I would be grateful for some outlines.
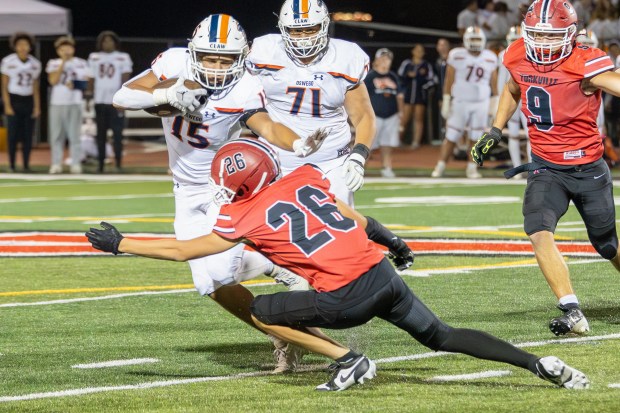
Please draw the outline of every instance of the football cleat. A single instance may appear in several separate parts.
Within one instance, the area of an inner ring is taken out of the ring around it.
[[[466,173],[466,177],[470,179],[478,179],[482,178],[482,176],[478,171],[477,166],[475,163],[471,162],[467,164]]]
[[[588,322],[580,308],[576,307],[568,309],[560,305],[557,307],[564,312],[564,314],[551,320],[548,328],[557,336],[564,335],[568,333],[580,334],[581,335],[586,334],[590,331]]]
[[[271,339],[275,347],[274,354],[276,361],[276,366],[272,373],[273,374],[280,374],[294,372],[304,355],[309,353],[306,349],[286,342],[276,337],[270,336]]]
[[[445,162],[441,161],[439,161],[436,166],[431,175],[431,177],[436,178],[441,177],[444,175],[445,167],[446,167]]]
[[[307,280],[295,274],[287,269],[274,264],[274,268],[271,273],[266,275],[274,279],[276,282],[285,286],[291,291],[305,291],[310,289],[310,286]]]
[[[329,370],[335,370],[331,379],[327,382],[316,387],[315,390],[320,391],[342,391],[356,384],[363,384],[365,380],[370,380],[376,376],[376,364],[365,356],[361,355],[348,362],[344,363],[335,363],[329,366]]]
[[[569,366],[555,356],[548,356],[539,359],[536,364],[537,374],[540,378],[555,384],[560,387],[576,390],[588,389],[591,383],[585,374]]]

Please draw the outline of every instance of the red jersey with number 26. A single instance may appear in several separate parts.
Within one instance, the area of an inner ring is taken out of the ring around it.
[[[330,183],[319,169],[310,164],[306,164],[248,199],[223,206],[212,231],[223,238],[233,240],[243,238],[251,241],[258,250],[278,265],[285,267],[306,279],[319,292],[333,291],[358,278],[383,259],[383,255],[367,237],[366,231],[354,221],[341,215],[336,208],[334,195],[329,192]]]
[[[601,90],[588,95],[583,92],[581,86],[582,81],[614,68],[611,59],[600,49],[577,45],[566,59],[555,65],[538,65],[527,60],[523,38],[511,43],[504,55],[503,63],[521,89],[522,110],[528,121],[528,130],[533,154],[552,163],[565,165],[590,163],[599,159],[602,155],[604,149],[596,121],[601,103]]]

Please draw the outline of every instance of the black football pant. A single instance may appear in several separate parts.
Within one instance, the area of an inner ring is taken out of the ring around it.
[[[11,169],[15,169],[16,163],[16,155],[18,142],[21,141],[22,145],[22,153],[24,170],[29,168],[29,159],[32,146],[33,130],[35,121],[32,117],[33,107],[33,96],[9,95],[14,114],[7,117],[7,125],[9,160]]]
[[[110,104],[95,104],[95,109],[97,130],[97,134],[96,138],[98,150],[99,171],[103,171],[106,154],[107,130],[111,129],[113,133],[113,145],[115,156],[116,167],[120,168],[122,163],[123,139],[124,116],[122,112],[117,110]]]
[[[465,354],[478,358],[502,362],[524,368],[536,373],[535,363],[539,357],[521,350],[506,342],[481,331],[468,329],[453,328],[441,321],[407,286],[386,258],[365,274],[342,288],[329,292],[304,291],[282,292],[274,294],[257,296],[252,303],[251,312],[259,320],[268,325],[281,325],[293,327],[318,327],[332,329],[341,329],[362,325],[374,317],[379,317],[408,332],[411,336],[422,344],[436,351],[445,351]]]

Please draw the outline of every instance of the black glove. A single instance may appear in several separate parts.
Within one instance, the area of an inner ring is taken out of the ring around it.
[[[483,166],[484,158],[492,148],[494,146],[500,142],[502,136],[502,132],[499,128],[493,127],[489,133],[484,133],[482,136],[471,149],[471,154],[473,161],[477,163],[479,166]]]
[[[120,242],[124,238],[114,226],[106,222],[101,222],[100,224],[103,230],[95,228],[90,228],[89,232],[86,232],[85,235],[94,248],[106,252],[110,252],[116,255],[121,253],[118,249]]]
[[[394,237],[392,240],[392,245],[389,249],[389,257],[397,269],[397,270],[402,271],[410,267],[414,262],[414,253],[409,247],[402,239],[398,237]]]

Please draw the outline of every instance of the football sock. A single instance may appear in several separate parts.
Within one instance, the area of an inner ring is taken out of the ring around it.
[[[559,300],[559,304],[563,307],[567,309],[575,308],[579,308],[579,303],[577,297],[573,294],[569,294],[571,295],[566,295],[560,298]]]
[[[506,363],[529,370],[536,374],[536,362],[539,357],[519,349],[507,342],[481,331],[468,329],[453,328],[440,349],[444,351],[462,353],[478,358]]]
[[[348,353],[341,357],[336,359],[335,361],[339,363],[345,363],[349,362],[360,355],[360,354],[357,353],[351,350]]]

